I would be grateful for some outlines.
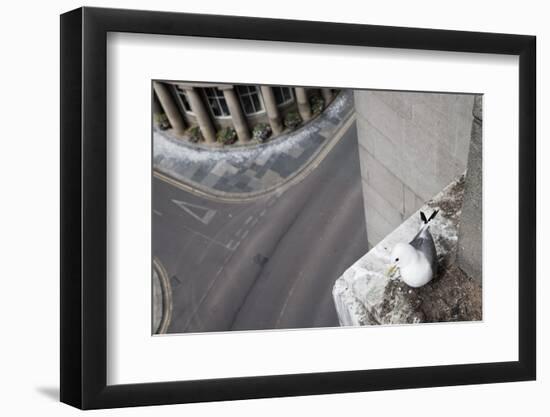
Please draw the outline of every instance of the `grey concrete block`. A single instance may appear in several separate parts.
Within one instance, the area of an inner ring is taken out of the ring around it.
[[[400,210],[403,206],[403,183],[389,170],[368,152],[360,153],[361,163],[366,166],[367,174],[367,183],[373,188],[389,202],[395,209]]]
[[[382,240],[398,226],[391,224],[379,213],[373,208],[369,208],[365,208],[366,216],[367,229],[367,233],[369,244],[373,246],[377,244]]]
[[[437,153],[437,142],[424,130],[413,124],[408,124],[405,128],[404,135],[406,139],[403,142],[401,156],[402,154],[401,169],[402,174],[400,177],[404,183],[418,195],[427,200],[434,196],[438,192],[447,184],[440,184],[437,177],[435,176]]]
[[[356,113],[361,117],[367,120],[383,134],[387,137],[399,143],[401,139],[402,128],[404,120],[398,113],[377,97],[373,91],[355,91],[355,97]]]
[[[406,177],[406,167],[403,163],[405,156],[402,154],[407,151],[405,146],[396,144],[396,143],[385,136],[375,128],[374,128],[369,132],[374,143],[374,152],[371,152],[377,160],[403,182]]]
[[[367,166],[367,162],[369,158],[367,149],[360,145],[359,144],[358,151],[359,151],[360,165],[361,176],[364,181],[369,181],[369,176]]]
[[[462,118],[468,119],[473,118],[472,109],[474,105],[474,100],[477,95],[473,94],[460,94],[455,96],[456,102],[455,109],[458,116]]]
[[[457,96],[453,95],[433,93],[413,93],[412,95],[415,103],[423,103],[430,107],[434,111],[445,113],[452,113],[455,99]]]
[[[374,128],[367,120],[362,117],[358,115],[356,118],[357,133],[358,132],[357,136],[359,145],[374,155],[375,149],[375,136],[376,132]]]
[[[364,204],[367,210],[372,209],[376,210],[390,225],[399,225],[403,220],[403,212],[395,208],[381,195],[367,183],[363,181]]]
[[[406,180],[407,165],[403,163],[405,159],[403,153],[408,151],[408,146],[400,144],[398,144],[396,140],[392,140],[386,136],[369,122],[363,119],[359,119],[358,125],[362,127],[358,132],[359,145],[366,149],[378,161],[392,172],[394,176],[398,177],[402,181]]]
[[[421,197],[420,198],[417,194],[415,201],[415,205],[419,207],[423,206],[426,202],[428,200],[426,200]]]
[[[427,140],[432,141],[433,144],[442,143],[448,148],[454,149],[455,130],[456,126],[455,122],[454,112],[445,113],[435,110],[424,103],[418,103],[413,106],[413,123],[417,125],[428,137]]]
[[[459,160],[465,165],[466,164],[469,140],[469,134],[471,127],[472,119],[471,110],[473,102],[473,95],[438,94],[431,95],[425,95],[422,100],[413,106],[413,121],[424,131],[432,137],[436,145],[444,148],[454,157]]]
[[[431,110],[445,114],[453,114],[457,112],[457,103],[459,108],[465,108],[465,114],[469,116],[468,106],[471,110],[472,100],[473,100],[471,95],[464,94],[426,93],[414,93],[417,102],[422,102],[431,108]],[[461,100],[470,100],[470,103],[465,105],[461,104]]]
[[[403,195],[404,205],[404,209],[403,216],[405,220],[409,217],[423,205],[423,201],[421,201],[419,197],[408,187],[404,185],[403,189],[404,197]]]
[[[412,94],[403,94],[398,92],[376,91],[371,92],[378,98],[391,108],[402,118],[409,120],[411,120],[412,116],[412,103],[414,102]]]

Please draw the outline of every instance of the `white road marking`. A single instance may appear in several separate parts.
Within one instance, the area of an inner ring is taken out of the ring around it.
[[[172,202],[182,209],[187,213],[197,220],[206,225],[208,225],[218,211],[209,208],[198,205],[193,204],[186,202],[172,199]]]
[[[221,246],[225,248],[227,248],[226,244],[217,240],[216,239],[199,232],[188,227],[182,224],[178,225],[192,233],[202,237],[203,238],[208,241]]]
[[[246,220],[244,224],[246,225],[254,218],[251,216],[249,216]]]
[[[159,216],[162,216],[163,215],[162,212],[159,211],[155,209],[153,209],[153,213]]]
[[[234,250],[240,245],[240,243],[239,241],[235,242],[236,241],[232,240],[226,245],[226,248],[233,251]]]

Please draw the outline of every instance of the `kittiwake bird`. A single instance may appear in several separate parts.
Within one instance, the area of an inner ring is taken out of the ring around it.
[[[387,272],[390,277],[398,268],[400,272],[401,278],[408,286],[416,288],[426,285],[436,276],[438,267],[436,250],[433,238],[429,229],[429,223],[437,214],[439,210],[435,210],[428,219],[421,210],[420,215],[423,223],[415,237],[408,243],[400,242],[396,244],[391,253],[391,266]]]

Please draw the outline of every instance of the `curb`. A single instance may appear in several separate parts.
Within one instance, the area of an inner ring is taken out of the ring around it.
[[[157,273],[161,286],[162,291],[163,309],[162,318],[159,326],[155,333],[156,334],[165,334],[167,331],[171,321],[173,305],[172,300],[172,291],[167,272],[162,264],[158,258],[154,257],[153,260],[153,267]]]

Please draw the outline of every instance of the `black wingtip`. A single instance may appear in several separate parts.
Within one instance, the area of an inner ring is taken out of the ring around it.
[[[429,221],[426,218],[425,214],[421,211],[420,212],[420,216],[422,221],[426,224]]]
[[[439,211],[440,210],[435,210],[428,219],[427,217],[426,219],[425,213],[421,211],[420,210],[420,215],[421,219],[425,225],[426,224],[428,223],[432,220],[433,220]]]
[[[429,222],[434,219],[437,214],[438,214],[439,210],[435,210],[431,215],[427,221],[428,222]]]

